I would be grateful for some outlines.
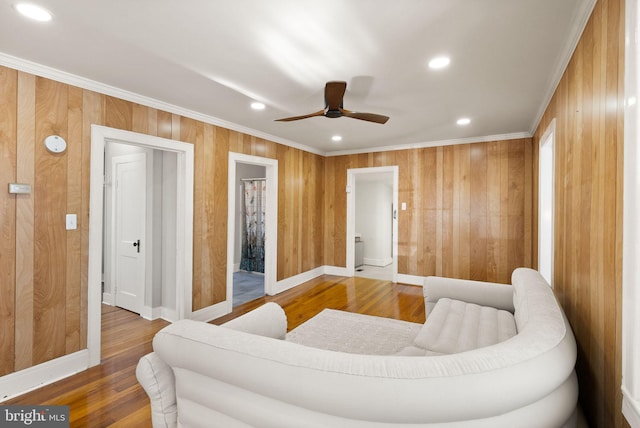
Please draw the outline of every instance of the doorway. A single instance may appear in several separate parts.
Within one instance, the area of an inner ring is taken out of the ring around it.
[[[176,221],[177,155],[173,152],[110,141],[105,144],[104,238],[103,243],[103,303],[118,306],[136,313],[147,319],[163,318],[169,321],[177,320],[175,276],[175,257]]]
[[[359,276],[396,282],[397,278],[398,228],[397,218],[398,190],[398,166],[349,169],[347,175],[347,271],[350,276]]]
[[[100,364],[101,350],[101,319],[104,228],[105,176],[105,149],[108,144],[115,143],[150,150],[158,154],[168,154],[167,159],[173,158],[174,169],[168,174],[175,174],[175,194],[166,210],[175,216],[172,233],[173,241],[153,246],[154,249],[164,247],[173,251],[173,256],[163,259],[162,274],[174,287],[170,297],[175,303],[175,319],[192,318],[192,289],[193,227],[193,191],[194,149],[192,144],[95,125],[92,125],[91,141],[89,242],[88,263],[88,323],[87,346],[89,353],[89,367]],[[149,245],[148,256],[153,245]],[[146,241],[151,237],[147,234]]]
[[[241,246],[242,223],[241,211],[243,194],[242,189],[245,181],[259,182],[260,186],[264,186],[265,195],[264,200],[264,271],[263,275],[251,273],[249,279],[254,279],[253,283],[257,288],[260,283],[257,279],[262,279],[263,289],[259,292],[273,296],[276,292],[277,244],[277,214],[278,160],[230,152],[229,157],[228,180],[228,235],[227,258],[227,290],[225,303],[227,307],[227,312],[231,311],[234,305],[233,299],[234,293],[234,274],[239,270]]]
[[[235,236],[233,286],[233,307],[237,306],[265,295],[264,278],[264,243],[266,180],[266,167],[262,165],[249,164],[238,162],[236,166],[235,184],[236,188],[235,214]]]

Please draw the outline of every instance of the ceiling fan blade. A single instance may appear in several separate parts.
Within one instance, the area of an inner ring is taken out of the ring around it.
[[[285,122],[298,120],[302,119],[311,118],[309,117],[323,116],[325,112],[324,110],[320,110],[320,111],[312,113],[305,115],[277,119],[274,121],[281,121]]]
[[[334,110],[337,111],[342,107],[343,103],[343,98],[346,91],[347,82],[342,81],[331,81],[326,83],[325,88],[325,105],[328,111]]]
[[[340,108],[340,112],[346,117],[382,124],[386,123],[390,117],[382,115],[370,113],[363,113],[355,112]]]

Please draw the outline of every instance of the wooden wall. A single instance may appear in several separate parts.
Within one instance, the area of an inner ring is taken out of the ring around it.
[[[326,159],[325,196],[325,265],[346,266],[346,189],[347,169],[369,167],[399,165],[399,203],[407,202],[407,211],[399,210],[398,255],[398,273],[421,276],[433,275],[510,283],[510,275],[514,268],[521,266],[531,266],[532,202],[532,147],[530,139],[523,139],[353,155],[331,157]]]
[[[574,54],[535,134],[534,141],[534,156],[536,160],[540,139],[552,120],[556,119],[555,213],[555,250],[554,277],[555,291],[566,312],[575,334],[579,350],[577,366],[582,408],[592,427],[619,427],[627,424],[621,414],[621,339],[620,335],[621,313],[622,208],[624,37],[624,0],[599,0]]]
[[[90,137],[90,125],[96,124],[189,142],[195,145],[193,309],[197,310],[222,301],[226,291],[227,206],[228,151],[279,159],[279,179],[278,279],[282,279],[323,265],[322,242],[322,189],[325,158],[233,131],[0,66],[0,184],[5,187],[0,192],[0,355],[0,376],[86,348]],[[49,154],[41,142],[51,133],[67,139],[68,149],[64,154]],[[8,195],[6,185],[13,182],[29,183],[32,187],[31,195]],[[65,231],[65,213],[78,213],[78,231]]]

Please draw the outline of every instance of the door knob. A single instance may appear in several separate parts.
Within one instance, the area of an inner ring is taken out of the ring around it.
[[[137,253],[140,253],[140,241],[139,239],[135,242],[133,242],[133,246],[137,248]]]

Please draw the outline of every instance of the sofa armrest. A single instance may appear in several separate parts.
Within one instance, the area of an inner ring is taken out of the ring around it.
[[[239,317],[225,323],[220,326],[235,330],[277,339],[285,339],[287,330],[287,319],[284,310],[277,304],[273,302],[269,302]]]
[[[513,287],[509,285],[495,283],[430,276],[425,279],[423,290],[425,301],[425,310],[427,317],[432,310],[439,299],[444,297],[469,303],[474,303],[483,306],[488,306],[508,311],[514,313],[513,296]]]
[[[139,382],[150,398],[150,402],[152,422],[153,428],[173,428],[177,426],[177,410],[175,386],[175,379],[173,371],[158,355],[153,352],[144,356],[140,359],[136,369],[136,376]]]

